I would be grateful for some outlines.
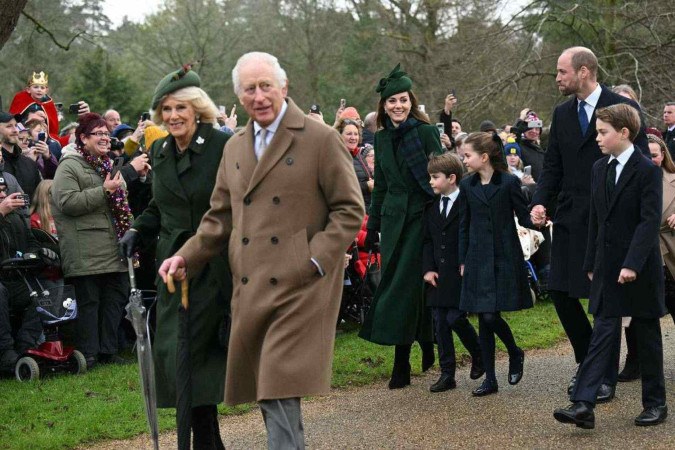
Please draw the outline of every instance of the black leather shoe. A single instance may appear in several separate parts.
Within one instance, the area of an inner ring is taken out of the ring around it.
[[[509,360],[509,371],[508,382],[512,385],[516,385],[522,379],[524,367],[524,363],[525,355],[523,349],[518,349],[519,354]]]
[[[477,358],[472,358],[472,364],[470,372],[470,378],[473,380],[479,379],[481,377],[485,374],[485,370],[483,366],[482,361],[480,357],[475,357]]]
[[[606,403],[612,400],[615,396],[615,386],[613,386],[603,383],[600,387],[597,393],[596,400],[596,404]]]
[[[430,392],[437,393],[442,392],[456,388],[456,383],[455,379],[445,374],[441,374],[440,378],[436,382],[430,386]]]
[[[410,371],[411,369],[409,364],[402,364],[399,366],[395,365],[392,371],[392,375],[388,385],[389,389],[398,389],[403,388],[410,385]]]
[[[472,396],[476,397],[480,397],[496,393],[498,392],[498,387],[497,383],[490,382],[486,378],[479,387],[472,391]]]
[[[619,373],[618,378],[618,382],[630,382],[639,379],[641,375],[640,370],[639,363],[629,363],[627,362],[623,370]]]
[[[97,358],[94,356],[90,356],[85,358],[87,369],[89,370],[93,368],[97,365]]]
[[[14,372],[16,363],[19,359],[19,355],[11,348],[0,353],[0,372],[12,373]]]
[[[651,407],[644,409],[640,415],[636,417],[635,421],[635,425],[640,426],[651,426],[659,424],[665,421],[667,417],[668,413],[667,405],[662,405],[664,406]]]
[[[561,423],[568,423],[576,425],[578,427],[585,429],[593,429],[595,426],[595,420],[593,408],[588,406],[585,402],[576,402],[565,408],[559,408],[554,411],[554,418]]]

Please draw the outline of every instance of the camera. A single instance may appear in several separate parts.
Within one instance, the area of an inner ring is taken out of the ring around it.
[[[46,133],[44,132],[39,132],[38,135],[37,140],[39,141],[46,142]]]
[[[113,137],[110,139],[111,151],[116,151],[123,150],[124,148],[124,142],[123,142],[116,138]]]
[[[150,113],[146,112],[141,115],[141,121],[146,121],[150,119]]]
[[[321,105],[316,104],[312,104],[310,107],[310,113],[319,114],[321,113],[320,106]]]
[[[80,107],[79,103],[74,103],[76,104],[70,104],[69,106],[69,110],[68,110],[70,114],[78,114],[79,112]]]

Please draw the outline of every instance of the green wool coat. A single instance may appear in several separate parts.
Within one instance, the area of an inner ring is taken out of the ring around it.
[[[203,215],[209,208],[209,202],[225,144],[229,136],[213,128],[212,124],[201,124],[194,135],[186,155],[177,160],[175,154],[175,139],[171,136],[156,141],[151,148],[153,174],[152,199],[148,207],[135,221],[133,225],[145,243],[153,239],[157,239],[156,259],[157,267],[167,258],[173,255],[196,231]],[[219,336],[229,316],[229,308],[232,289],[231,275],[225,250],[212,260],[200,274],[189,282],[192,383],[192,406],[216,404],[223,401],[227,351]],[[180,288],[175,295],[169,294],[161,278],[157,277],[157,323],[153,351],[155,362],[158,407],[174,407],[176,400],[176,356],[178,332],[178,309],[180,302]]]
[[[385,345],[400,345],[411,344],[414,340],[433,341],[430,312],[424,305],[424,285],[422,269],[423,237],[423,220],[425,207],[434,199],[424,191],[409,169],[407,162],[394,146],[392,130],[384,129],[375,134],[375,162],[374,187],[367,226],[368,230],[380,230],[381,236],[382,278],[370,309],[360,333],[361,337],[372,342]],[[433,154],[442,154],[442,149],[439,133],[435,126],[423,124],[417,127],[427,158]]]
[[[58,233],[62,268],[65,277],[73,277],[127,271],[126,261],[119,252],[117,238],[113,223],[113,215],[108,203],[102,179],[76,150],[65,150],[56,172],[50,196],[51,209]]]

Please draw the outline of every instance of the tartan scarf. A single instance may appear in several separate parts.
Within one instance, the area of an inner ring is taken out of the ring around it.
[[[429,159],[421,140],[417,127],[424,123],[409,115],[408,118],[396,128],[387,116],[385,123],[386,128],[393,131],[393,142],[395,151],[399,151],[404,158],[412,175],[416,179],[423,190],[432,197],[434,197],[433,191],[429,184],[429,174],[427,168]]]

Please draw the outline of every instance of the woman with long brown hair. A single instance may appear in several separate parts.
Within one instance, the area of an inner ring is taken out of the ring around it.
[[[380,130],[375,135],[375,163],[374,186],[367,227],[366,247],[371,248],[378,242],[381,233],[382,278],[360,333],[361,338],[383,345],[395,345],[395,358],[389,388],[394,389],[409,386],[411,368],[409,360],[412,344],[416,339],[422,348],[422,371],[427,370],[435,361],[430,311],[425,306],[422,256],[423,246],[423,215],[425,208],[435,197],[429,184],[428,161],[432,154],[442,154],[442,148],[439,133],[425,114],[419,110],[416,97],[411,90],[412,82],[398,65],[386,78],[381,79],[376,91],[380,94],[377,117]]]

